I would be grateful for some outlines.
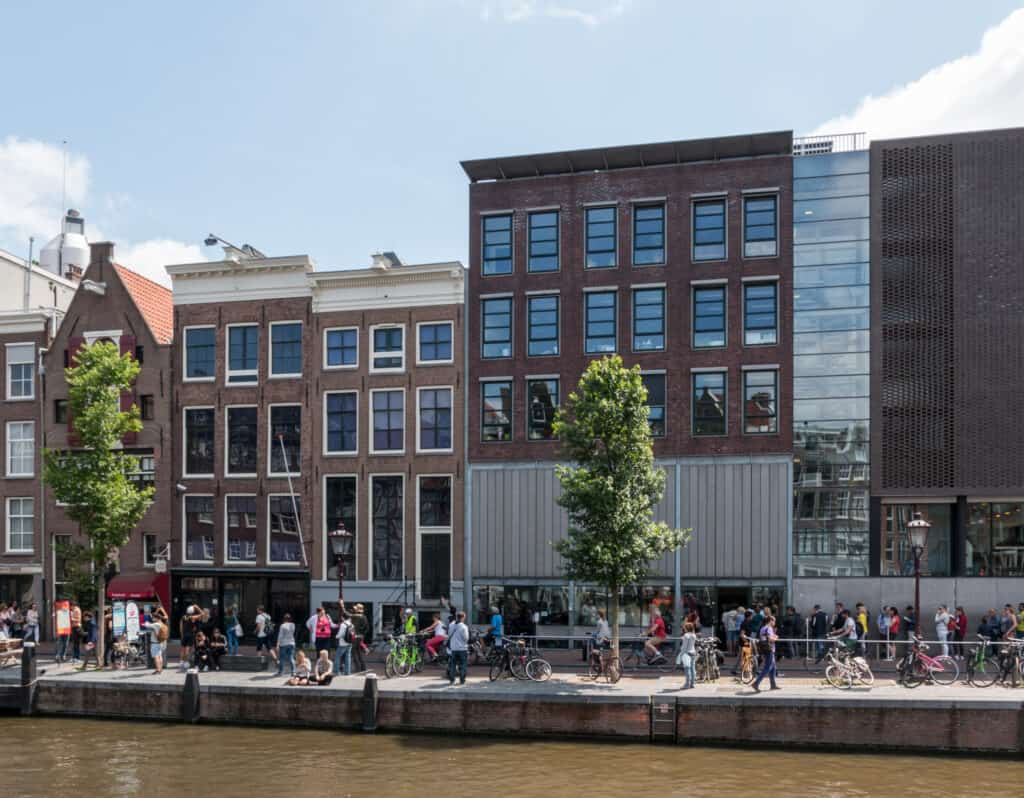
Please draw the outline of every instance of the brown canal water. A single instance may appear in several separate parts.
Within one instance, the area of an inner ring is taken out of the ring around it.
[[[507,739],[408,735],[365,735],[349,732],[115,722],[75,719],[28,719],[0,717],[0,749],[4,753],[0,779],[0,797],[31,798],[46,796],[174,796],[178,798],[218,798],[224,796],[310,798],[418,796],[503,796],[557,798],[568,796],[648,798],[722,796],[841,798],[848,796],[983,796],[993,798],[1024,797],[1024,763],[1012,760],[896,756],[702,748],[578,742],[519,741]]]

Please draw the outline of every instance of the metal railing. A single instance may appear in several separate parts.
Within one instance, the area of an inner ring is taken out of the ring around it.
[[[795,137],[793,141],[793,156],[830,154],[834,153],[858,151],[867,149],[867,138],[865,132],[843,134]]]

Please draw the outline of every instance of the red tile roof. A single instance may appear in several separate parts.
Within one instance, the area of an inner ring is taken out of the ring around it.
[[[173,335],[173,314],[172,291],[118,264],[114,264],[115,269],[158,343],[163,344],[171,343]]]

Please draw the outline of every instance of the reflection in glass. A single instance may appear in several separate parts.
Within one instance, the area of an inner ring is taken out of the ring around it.
[[[794,225],[794,243],[799,244],[858,240],[867,238],[869,234],[869,219],[851,219],[839,221],[828,221],[811,224],[800,224]]]
[[[869,329],[869,310],[865,309],[810,311],[804,311],[794,315],[794,332],[824,332],[863,329]]]
[[[813,177],[827,175],[847,174],[861,172],[865,173],[869,171],[869,151],[865,150],[793,158],[793,173],[795,178]]]
[[[830,398],[798,399],[794,400],[794,419],[801,420],[863,418],[869,416],[869,407],[868,398]]]
[[[666,378],[664,374],[649,374],[641,374],[642,383],[647,391],[648,419],[652,437],[663,437],[665,433],[665,390]]]
[[[907,525],[916,512],[920,512],[925,520],[932,524],[928,532],[927,545],[920,562],[921,574],[931,576],[950,576],[950,549],[952,506],[947,504],[892,504],[883,506],[881,575],[886,576],[912,576],[914,572],[914,560]]]
[[[726,372],[713,372],[711,373],[694,373],[693,378],[693,434],[698,436],[705,435],[725,435],[727,429]]]
[[[839,198],[819,199],[799,199],[794,202],[794,223],[798,224],[840,219],[866,218],[869,214],[869,196],[863,196],[848,196]]]
[[[857,195],[867,195],[869,191],[869,175],[865,173],[858,174],[834,175],[819,177],[799,178],[794,180],[794,200]]]
[[[869,281],[869,263],[850,263],[826,266],[807,266],[794,269],[794,287],[799,289],[854,285],[867,285]]]
[[[869,370],[869,356],[867,352],[854,352],[845,354],[809,355],[799,355],[794,357],[794,375],[799,376],[809,376],[833,374],[867,374]]]
[[[794,378],[794,399],[800,399],[850,397],[867,397],[869,389],[869,377],[865,375],[848,375],[844,376],[814,377]]]
[[[808,355],[828,353],[853,353],[862,352],[867,353],[869,349],[869,331],[844,331],[820,333],[806,333],[793,335],[794,349],[794,355]]]
[[[967,535],[965,554],[965,576],[994,576],[1017,577],[1024,576],[1024,501],[995,503],[981,502],[968,504]]]
[[[866,286],[854,286],[819,288],[802,288],[794,291],[794,311],[805,311],[821,309],[867,307],[869,303],[869,290]]]
[[[804,244],[794,245],[794,267],[868,262],[870,258],[870,243],[866,240],[859,241],[847,241],[835,243]]]

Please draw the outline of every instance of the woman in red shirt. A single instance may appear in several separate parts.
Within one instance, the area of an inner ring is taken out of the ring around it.
[[[333,625],[330,616],[328,616],[322,605],[317,610],[314,629],[316,652],[329,651],[331,643]]]
[[[899,637],[901,621],[900,614],[895,606],[891,606],[889,609],[890,616],[888,630],[888,636],[889,642],[887,646],[887,657],[891,660],[896,658],[896,641]]]

